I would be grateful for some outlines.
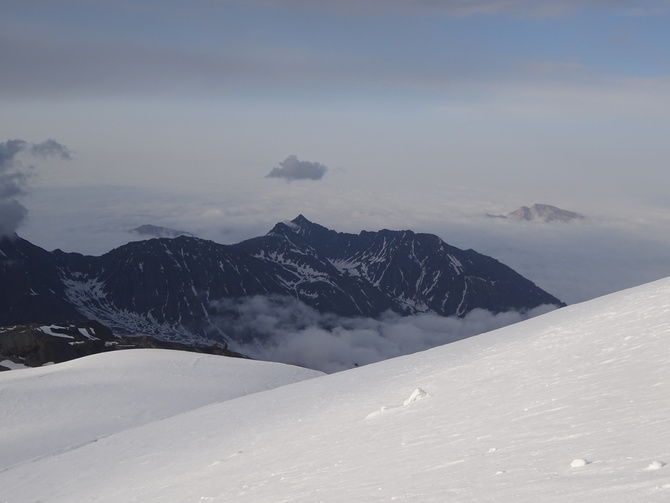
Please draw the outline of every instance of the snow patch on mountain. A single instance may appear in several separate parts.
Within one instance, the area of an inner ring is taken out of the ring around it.
[[[329,259],[329,261],[336,269],[342,273],[352,276],[361,276],[360,267],[361,269],[361,261],[357,260],[356,261],[348,259]]]

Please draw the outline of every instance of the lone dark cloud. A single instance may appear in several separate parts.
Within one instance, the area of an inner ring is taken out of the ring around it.
[[[71,159],[71,154],[68,148],[52,139],[38,144],[30,143],[23,140],[15,139],[0,143],[0,236],[12,236],[27,216],[28,211],[17,199],[25,194],[27,182],[31,175],[32,166],[26,167],[17,159],[18,155],[23,152],[43,158],[56,156],[65,159]]]
[[[303,161],[299,160],[296,155],[289,155],[284,161],[279,163],[280,167],[273,168],[266,178],[283,178],[288,182],[296,180],[319,180],[327,173],[328,168],[322,164],[317,162]]]

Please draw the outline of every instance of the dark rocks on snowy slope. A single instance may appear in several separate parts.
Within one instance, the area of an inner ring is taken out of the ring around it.
[[[49,363],[59,363],[98,353],[126,349],[150,348],[159,349],[168,349],[237,357],[244,357],[219,345],[187,345],[162,341],[149,336],[131,337],[117,337],[106,327],[94,320],[83,320],[75,322],[45,325],[35,324],[16,325],[0,329],[0,361],[9,360],[15,363],[31,367],[37,367]]]

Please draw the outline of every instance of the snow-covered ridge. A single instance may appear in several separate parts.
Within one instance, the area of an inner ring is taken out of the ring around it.
[[[530,320],[431,350],[216,403],[86,442],[32,456],[30,463],[18,462],[0,471],[2,497],[11,502],[48,501],[54,503],[79,501],[163,503],[204,502],[339,502],[343,501],[466,502],[494,501],[524,503],[589,501],[595,503],[628,502],[666,502],[670,494],[670,421],[667,412],[670,401],[670,278],[559,310]],[[22,419],[38,419],[35,431],[26,420],[19,455],[27,448],[38,449],[43,439],[59,435],[66,439],[74,433],[47,429],[49,419],[17,407],[29,394],[6,394],[11,388],[0,374],[0,393],[4,393],[2,414],[14,414],[15,421],[4,423],[22,425]],[[57,387],[43,377],[35,403],[66,402],[78,413],[76,431],[85,431],[92,405],[79,400],[81,389],[101,390],[91,373],[82,372],[70,387]],[[180,392],[188,398],[198,394],[203,382],[188,381]],[[142,385],[159,387],[166,374],[146,374]],[[188,366],[177,367],[174,376],[190,375]],[[125,402],[127,415],[140,403]],[[38,372],[54,372],[59,365]]]

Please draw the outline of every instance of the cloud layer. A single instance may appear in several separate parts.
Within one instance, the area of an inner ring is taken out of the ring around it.
[[[556,48],[571,47],[573,40],[560,30],[545,35],[560,42],[543,54],[527,50],[532,44],[518,45],[515,22],[552,16],[568,19],[584,11],[594,11],[608,17],[641,16],[668,12],[670,5],[666,0],[631,2],[599,0],[547,0],[415,1],[310,2],[306,0],[198,2],[201,21],[198,32],[190,31],[184,6],[158,6],[146,0],[128,5],[92,5],[82,8],[91,19],[134,19],[142,28],[138,33],[110,22],[84,30],[54,10],[52,31],[29,23],[18,13],[14,24],[27,29],[8,29],[0,34],[0,45],[13,48],[0,53],[0,64],[9,71],[0,90],[0,99],[87,97],[152,96],[253,97],[257,98],[305,101],[357,96],[370,103],[391,92],[395,99],[438,99],[442,106],[483,104],[485,110],[508,106],[517,113],[559,113],[592,111],[612,115],[623,113],[668,115],[667,64],[659,41],[650,50],[638,51],[633,58],[614,44],[602,44],[610,51],[592,59],[582,59]],[[511,28],[480,31],[441,29],[427,37],[434,23],[404,33],[393,20],[399,16],[416,24],[439,15],[449,23],[475,23],[489,16],[508,21]],[[197,40],[207,34],[207,44],[185,44],[175,47],[174,40]],[[106,37],[91,37],[91,31],[103,34],[116,27],[114,44]],[[258,24],[258,32],[251,38],[245,29],[249,23]],[[647,69],[639,74],[631,72],[630,65]],[[286,23],[275,23],[279,13]],[[362,24],[358,15],[370,16]],[[314,24],[299,19],[312,17]],[[434,47],[447,47],[436,53]]]
[[[559,16],[582,8],[614,9],[624,15],[638,16],[668,12],[670,5],[666,0],[643,0],[635,3],[616,0],[547,0],[540,2],[533,0],[444,0],[437,2],[433,0],[348,0],[337,2],[315,2],[307,0],[223,0],[227,3],[241,3],[307,10],[323,11],[351,15],[367,14],[372,15],[380,15],[399,12],[416,15],[442,15],[460,17],[479,15],[489,15],[504,14],[516,16]]]
[[[541,306],[527,313],[512,312],[495,314],[479,309],[473,311],[463,318],[445,317],[429,314],[405,317],[390,313],[378,320],[369,318],[340,318],[334,315],[322,314],[294,299],[286,297],[258,297],[222,302],[216,304],[222,313],[237,315],[234,321],[227,317],[220,320],[225,332],[237,339],[242,338],[243,342],[230,347],[254,358],[275,361],[312,368],[326,372],[335,372],[431,348],[502,327],[552,310],[555,306]]]
[[[63,145],[53,140],[48,140],[38,144],[30,143],[19,139],[15,139],[0,143],[0,236],[12,236],[26,218],[28,211],[24,205],[17,199],[25,193],[28,179],[31,175],[32,166],[25,167],[17,158],[23,152],[43,158],[51,156],[55,156],[66,159],[71,157],[70,151]]]
[[[317,162],[303,161],[299,160],[296,155],[289,155],[284,161],[279,163],[280,168],[275,166],[265,178],[281,178],[288,182],[299,180],[320,180],[326,173],[328,168],[322,164]]]

